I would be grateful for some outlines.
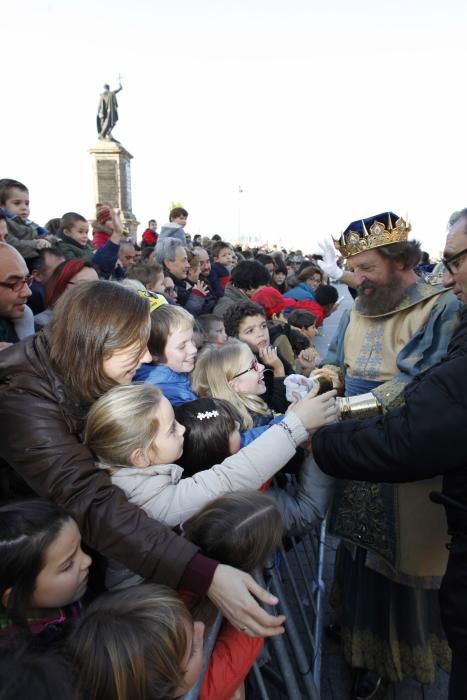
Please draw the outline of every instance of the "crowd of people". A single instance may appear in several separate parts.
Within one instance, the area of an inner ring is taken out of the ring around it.
[[[452,650],[451,699],[460,698],[466,685],[467,623],[457,609],[464,591],[467,495],[462,474],[464,451],[461,440],[465,411],[462,370],[464,321],[459,321],[462,303],[467,302],[467,209],[450,217],[444,264],[444,287],[429,280],[418,242],[408,240],[410,225],[391,212],[352,222],[334,244],[323,244],[320,255],[303,255],[301,251],[243,249],[217,236],[206,238],[186,234],[188,211],[176,206],[161,231],[151,218],[139,244],[125,233],[118,211],[108,203],[98,204],[90,238],[87,218],[70,211],[40,227],[29,219],[29,190],[19,181],[3,179],[0,183],[0,677],[7,698],[22,697],[125,699],[182,697],[200,676],[204,635],[220,612],[224,618],[198,694],[202,700],[244,699],[245,678],[261,651],[264,638],[284,632],[285,617],[266,612],[260,604],[275,605],[279,601],[256,583],[251,572],[264,565],[286,536],[304,534],[327,517],[330,532],[341,539],[331,593],[336,619],[326,632],[340,641],[353,675],[352,699],[383,698],[389,684],[408,678],[432,684],[438,666],[450,672]],[[340,302],[336,282],[347,285],[356,301],[343,314],[326,357],[319,357],[312,340]],[[437,595],[447,566],[440,602]],[[451,457],[442,459],[447,443]]]

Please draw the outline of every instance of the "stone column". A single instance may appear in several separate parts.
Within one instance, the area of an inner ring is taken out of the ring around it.
[[[137,228],[139,223],[132,211],[131,176],[130,161],[133,157],[120,143],[109,140],[99,140],[98,144],[89,151],[92,157],[93,167],[94,195],[95,205],[99,202],[110,202],[115,207],[119,208],[121,212],[121,217],[124,227],[130,236],[135,240]]]

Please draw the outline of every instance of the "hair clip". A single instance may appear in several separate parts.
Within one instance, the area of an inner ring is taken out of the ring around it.
[[[205,413],[199,412],[197,415],[197,419],[201,421],[204,419],[208,419],[214,417],[218,417],[220,413],[216,410],[212,410],[214,411],[209,411],[203,412]]]

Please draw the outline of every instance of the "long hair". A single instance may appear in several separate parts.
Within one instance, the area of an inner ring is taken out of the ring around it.
[[[0,507],[0,609],[4,610],[8,619],[26,634],[29,630],[27,620],[31,607],[31,601],[38,576],[44,565],[46,550],[56,538],[65,523],[72,519],[65,511],[47,500],[32,499],[9,504]],[[7,589],[11,589],[5,604],[1,602]]]
[[[177,421],[186,428],[183,453],[177,462],[184,468],[184,476],[191,476],[199,471],[210,468],[214,465],[220,463],[230,455],[229,438],[236,428],[237,415],[232,404],[225,400],[208,398],[201,398],[174,407],[175,416]]]
[[[223,399],[230,402],[240,417],[242,430],[251,428],[253,424],[252,414],[257,414],[265,416],[269,415],[270,411],[267,405],[259,396],[235,391],[230,383],[238,373],[246,369],[251,353],[249,346],[239,340],[229,340],[225,345],[214,348],[204,348],[200,354],[192,374],[192,389],[200,398],[209,397]]]
[[[187,609],[176,593],[165,586],[148,584],[100,596],[88,608],[78,622],[69,640],[68,647],[82,696],[92,700],[169,700],[175,697],[178,689],[184,684],[184,672],[183,663],[189,642],[188,631],[193,622]]]
[[[115,352],[139,344],[142,353],[146,348],[150,330],[149,304],[147,300],[113,282],[103,281],[83,282],[68,289],[60,298],[55,306],[53,318],[46,330],[49,342],[49,354],[52,367],[62,379],[67,390],[76,396],[85,404],[90,404],[107,391],[117,384],[105,375],[102,363]]]
[[[98,399],[91,408],[88,415],[85,430],[84,441],[100,461],[111,467],[126,466],[131,466],[130,456],[135,450],[140,449],[144,452],[148,449],[156,436],[159,428],[159,422],[155,414],[161,399],[162,394],[158,388],[149,384],[131,384],[115,387]]]
[[[267,560],[281,544],[283,535],[283,524],[278,506],[268,495],[257,491],[237,491],[220,497],[210,502],[183,524],[183,535],[201,548],[204,554],[225,564],[250,572],[256,568],[264,566]]]

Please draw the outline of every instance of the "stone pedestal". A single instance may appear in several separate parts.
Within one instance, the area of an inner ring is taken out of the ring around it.
[[[93,163],[94,197],[95,203],[110,202],[121,211],[121,217],[124,227],[132,238],[136,241],[136,231],[139,223],[132,211],[131,182],[131,176],[130,161],[133,157],[122,145],[114,141],[100,140],[96,146],[90,149]]]

